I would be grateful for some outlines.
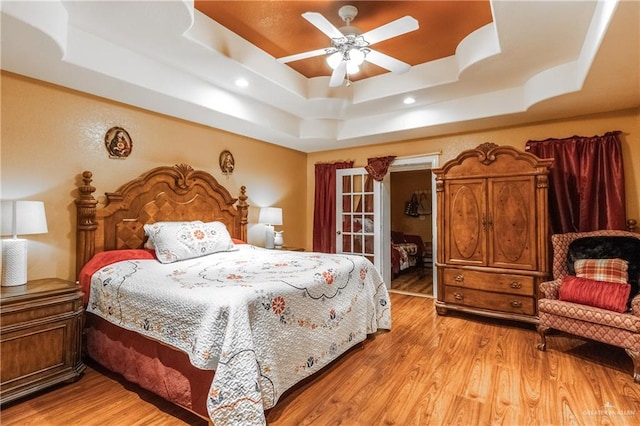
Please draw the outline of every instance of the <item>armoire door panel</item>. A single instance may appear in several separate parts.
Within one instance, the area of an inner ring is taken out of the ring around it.
[[[537,269],[536,258],[536,234],[535,183],[534,176],[523,176],[516,178],[493,178],[488,180],[489,208],[490,226],[488,236],[489,240],[488,265],[494,267],[533,270]]]
[[[449,226],[446,230],[446,243],[447,263],[470,265],[485,265],[487,260],[485,247],[486,243],[485,231],[486,223],[486,210],[485,195],[486,179],[478,180],[463,180],[447,182],[448,204],[449,204],[447,222]]]

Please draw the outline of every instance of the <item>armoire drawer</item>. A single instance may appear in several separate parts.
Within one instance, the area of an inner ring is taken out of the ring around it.
[[[446,303],[462,305],[478,308],[506,312],[528,315],[535,315],[535,298],[512,294],[505,294],[459,287],[449,286],[445,286],[445,292],[444,299]]]
[[[444,268],[443,281],[445,285],[450,286],[462,287],[495,292],[532,296],[534,295],[534,277],[511,274],[500,274],[493,272],[486,272],[467,270],[455,268]]]

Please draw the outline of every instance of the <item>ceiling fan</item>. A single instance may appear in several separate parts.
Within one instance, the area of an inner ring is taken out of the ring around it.
[[[350,5],[340,7],[338,13],[346,25],[338,29],[321,14],[316,12],[305,12],[301,16],[330,38],[332,43],[331,47],[318,49],[276,59],[281,63],[286,63],[322,55],[327,55],[327,62],[333,70],[330,80],[329,87],[339,87],[347,76],[347,85],[350,85],[349,75],[357,73],[363,61],[367,61],[395,73],[404,73],[410,69],[410,65],[378,51],[371,49],[370,45],[419,29],[418,20],[410,16],[405,16],[362,34],[360,30],[350,24],[358,13],[357,7]]]

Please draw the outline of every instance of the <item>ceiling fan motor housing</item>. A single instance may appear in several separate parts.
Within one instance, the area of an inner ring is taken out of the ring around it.
[[[351,5],[344,5],[339,9],[338,13],[341,18],[347,25],[348,26],[358,13],[358,11],[356,7]]]

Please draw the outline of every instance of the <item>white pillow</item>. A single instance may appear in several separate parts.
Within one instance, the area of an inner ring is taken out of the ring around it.
[[[160,226],[164,226],[168,227],[173,226],[179,226],[184,224],[193,222],[196,223],[203,223],[200,221],[160,221],[153,224]],[[147,234],[147,239],[144,244],[144,248],[153,250],[155,247],[152,239],[147,232],[147,227],[145,224],[144,228],[146,236]]]
[[[144,230],[154,244],[157,259],[163,263],[168,263],[235,249],[233,242],[223,222],[189,222],[178,224],[174,222],[169,225],[161,222],[143,226]]]

